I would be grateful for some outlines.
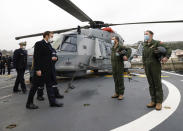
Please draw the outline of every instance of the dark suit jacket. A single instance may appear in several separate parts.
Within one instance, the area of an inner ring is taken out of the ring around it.
[[[37,42],[36,43],[34,47],[34,72],[35,70],[34,77],[34,82],[35,82],[40,85],[42,85],[46,82],[51,81],[52,77],[51,79],[52,71],[52,51],[49,46],[49,44],[44,41],[46,40],[42,40]],[[42,74],[42,76],[40,77],[36,75],[36,71],[39,71],[37,70],[41,70]]]
[[[16,49],[14,52],[13,59],[13,64],[16,69],[25,69],[27,65],[27,51],[23,49],[19,48],[20,49]]]

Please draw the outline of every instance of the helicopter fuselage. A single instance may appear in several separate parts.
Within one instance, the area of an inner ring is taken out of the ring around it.
[[[85,74],[87,70],[91,70],[95,71],[102,70],[111,70],[111,47],[112,49],[111,41],[111,37],[116,36],[120,37],[120,44],[123,44],[123,40],[121,36],[116,33],[113,33],[99,29],[82,29],[80,33],[79,34],[76,30],[75,32],[71,32],[59,35],[59,36],[56,41],[54,41],[52,45],[56,50],[57,52],[58,60],[55,66],[56,68],[57,75],[62,76],[72,76],[74,72],[75,74],[76,72],[76,76],[81,76]],[[32,62],[32,55],[29,55],[28,62],[29,67],[31,66]]]

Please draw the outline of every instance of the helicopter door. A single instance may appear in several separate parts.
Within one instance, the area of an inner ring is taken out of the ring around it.
[[[104,41],[97,38],[96,37],[95,46],[95,57],[97,61],[96,61],[99,68],[101,69],[105,69],[106,66],[110,65],[110,47],[111,46],[107,47],[107,44],[109,44]]]
[[[102,59],[102,55],[100,43],[99,39],[96,38],[95,45],[95,55],[96,59],[102,60],[100,59]]]
[[[102,45],[103,46],[102,50],[103,48],[103,68],[105,69],[109,69],[111,66],[111,47],[109,43],[104,42]]]

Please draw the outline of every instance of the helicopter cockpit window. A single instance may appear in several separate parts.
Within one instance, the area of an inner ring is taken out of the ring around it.
[[[73,36],[67,36],[63,42],[62,46],[61,47],[61,51],[75,52],[77,51],[77,38]]]

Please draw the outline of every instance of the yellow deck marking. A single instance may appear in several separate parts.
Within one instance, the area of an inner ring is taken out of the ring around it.
[[[138,77],[139,77],[143,78],[147,76],[145,75],[138,75]]]
[[[112,77],[112,75],[105,75],[105,77]]]
[[[145,78],[147,76],[145,75],[140,75],[136,76],[133,77],[136,77]],[[132,76],[126,75],[123,76],[126,78],[132,78]],[[112,77],[112,75],[105,75],[105,77]],[[169,77],[171,76],[162,76],[160,77],[165,78]]]
[[[0,77],[3,78],[11,78],[13,76],[11,75],[1,75]]]
[[[169,76],[160,76],[165,78],[167,77],[171,77]]]
[[[132,76],[124,75],[124,77],[128,78],[132,78]],[[105,77],[112,77],[112,75],[105,75]]]

